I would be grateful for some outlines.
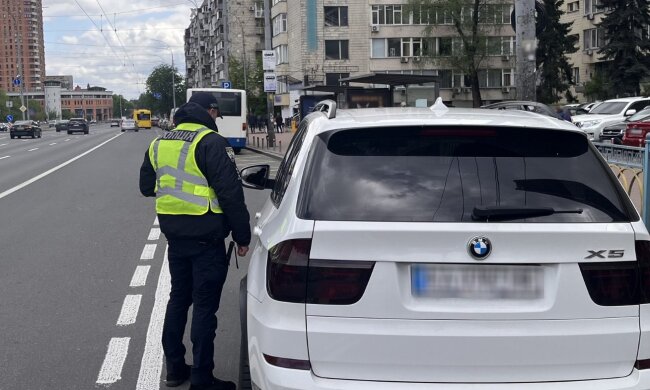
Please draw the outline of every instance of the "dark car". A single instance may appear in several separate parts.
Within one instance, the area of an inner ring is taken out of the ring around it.
[[[41,138],[42,134],[42,130],[35,121],[30,120],[18,121],[10,128],[10,139],[19,138],[25,136],[31,136],[31,138]]]
[[[649,107],[624,119],[623,121],[615,123],[604,128],[600,134],[599,139],[601,142],[609,140],[613,143],[618,144],[623,143],[623,139],[626,134],[626,129],[628,125],[634,122],[642,122],[650,118],[650,107]],[[637,135],[631,133],[628,137],[632,146],[636,146],[640,145],[636,141]],[[635,139],[633,142],[632,139]]]
[[[481,108],[491,109],[508,110],[519,110],[539,113],[548,116],[558,119],[563,119],[558,116],[556,112],[548,106],[542,103],[530,101],[505,101],[482,106]]]
[[[67,134],[71,134],[75,132],[83,132],[84,134],[88,134],[89,132],[89,126],[87,121],[83,118],[71,118],[68,125]]]
[[[59,120],[61,121],[57,121],[55,125],[56,132],[65,131],[69,130],[68,129],[69,120]]]

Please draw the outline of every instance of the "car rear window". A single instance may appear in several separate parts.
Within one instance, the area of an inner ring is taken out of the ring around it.
[[[516,219],[512,222],[624,222],[637,219],[630,202],[612,174],[582,133],[540,129],[453,127],[408,127],[343,130],[327,132],[316,137],[302,187],[298,209],[298,217],[315,220],[362,221],[473,222],[472,214],[475,207],[552,208],[556,210],[578,210],[582,211]]]

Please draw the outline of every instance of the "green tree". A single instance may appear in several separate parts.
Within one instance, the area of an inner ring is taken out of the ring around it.
[[[578,41],[578,37],[570,34],[572,23],[561,23],[560,18],[564,13],[561,8],[565,0],[543,0],[542,4],[544,8],[544,22],[537,25],[541,27],[537,34],[538,44],[536,55],[536,67],[541,81],[536,92],[538,101],[550,104],[559,101],[564,93],[568,92],[569,86],[572,82],[572,66],[568,61],[566,54],[574,53],[579,49],[575,46]]]
[[[612,84],[616,86],[617,95],[640,95],[640,83],[649,73],[650,62],[648,54],[650,50],[650,41],[646,33],[650,22],[650,14],[647,0],[600,0],[600,8],[609,10],[598,26],[603,30],[605,37],[600,40],[603,44],[598,53],[603,55],[604,59],[611,60],[607,77]]]
[[[593,77],[589,81],[585,83],[585,94],[589,99],[594,100],[605,100],[612,96],[611,89],[612,91],[612,85],[607,80],[609,79],[600,71],[596,71]]]
[[[151,97],[141,102],[149,105],[138,108],[150,108],[154,113],[161,114],[168,114],[173,106],[173,95],[175,95],[177,107],[185,102],[186,88],[183,77],[177,72],[176,68],[172,68],[170,65],[162,64],[153,69],[146,82],[146,93]],[[172,78],[174,82],[174,94],[172,94]],[[160,96],[159,100],[153,96]]]
[[[134,107],[133,102],[126,99],[121,95],[114,94],[112,97],[113,101],[113,118],[120,118],[125,115],[126,111],[132,111]],[[122,111],[120,114],[120,108],[121,107]]]
[[[247,89],[247,99],[249,112],[259,115],[265,115],[267,108],[266,103],[267,95],[264,91],[263,84],[263,74],[262,59],[261,55],[256,55],[253,65],[249,63],[246,69],[246,83],[244,83],[244,70],[242,62],[233,56],[229,57],[228,67],[229,77],[234,89]]]

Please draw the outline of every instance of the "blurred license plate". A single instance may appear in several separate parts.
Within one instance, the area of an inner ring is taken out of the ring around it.
[[[630,134],[642,134],[642,130],[637,128],[632,128],[630,132],[632,133]]]
[[[411,266],[411,290],[413,296],[441,299],[457,298],[461,299],[484,300],[496,299],[529,300],[542,298],[544,291],[544,275],[542,266],[451,264],[419,264]]]

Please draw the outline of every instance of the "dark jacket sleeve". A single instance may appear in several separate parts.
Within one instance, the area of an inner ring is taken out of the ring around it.
[[[244,193],[241,181],[234,159],[234,153],[226,140],[216,133],[205,136],[200,142],[196,151],[197,164],[206,177],[209,185],[214,189],[220,206],[232,230],[232,237],[239,246],[249,246],[251,239],[250,216],[245,203]]]
[[[139,183],[140,191],[144,196],[149,197],[156,197],[155,190],[156,174],[154,169],[150,161],[149,154],[147,150],[144,157],[144,160],[140,169],[140,176]]]

